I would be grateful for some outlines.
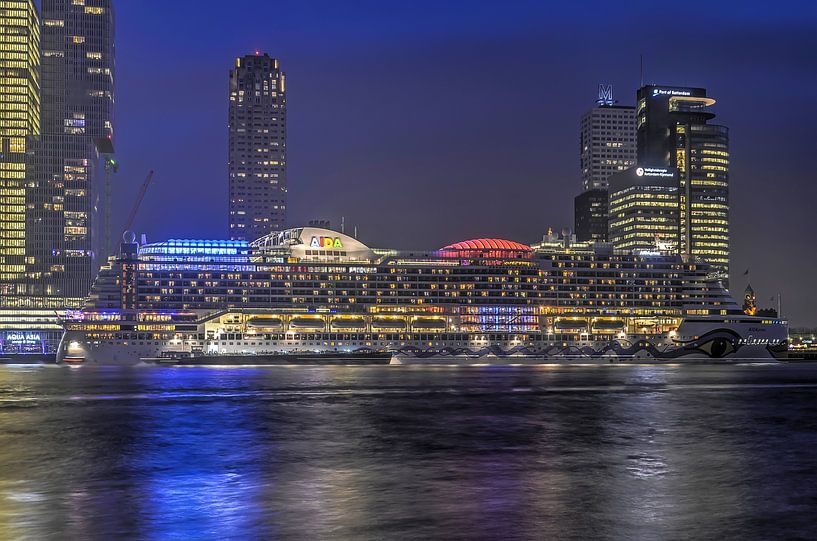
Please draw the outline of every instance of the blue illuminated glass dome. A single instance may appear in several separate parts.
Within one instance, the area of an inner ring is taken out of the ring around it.
[[[140,247],[139,252],[140,256],[148,256],[148,259],[157,258],[163,259],[176,257],[195,258],[229,257],[233,262],[235,257],[249,261],[250,248],[247,242],[242,240],[210,240],[188,239],[171,239],[162,242],[147,244]]]

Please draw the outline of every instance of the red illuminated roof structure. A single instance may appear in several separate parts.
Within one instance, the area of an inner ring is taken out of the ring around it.
[[[496,259],[530,259],[532,256],[532,249],[527,245],[508,240],[491,238],[482,238],[463,241],[445,246],[438,253],[444,257],[461,258]]]
[[[452,244],[444,247],[443,250],[501,250],[524,251],[531,251],[530,246],[513,241],[491,238],[476,239],[468,240]]]

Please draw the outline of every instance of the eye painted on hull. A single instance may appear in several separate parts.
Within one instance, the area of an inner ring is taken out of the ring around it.
[[[736,348],[734,344],[730,339],[723,337],[717,337],[698,345],[697,349],[705,353],[713,358],[721,358],[735,352]]]

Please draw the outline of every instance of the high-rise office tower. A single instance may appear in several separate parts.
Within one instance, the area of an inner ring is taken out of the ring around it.
[[[26,253],[26,240],[30,234],[29,225],[26,221],[29,186],[33,179],[32,166],[32,144],[40,132],[40,20],[38,10],[32,0],[4,0],[0,6],[0,68],[3,77],[0,86],[0,353],[42,349],[41,335],[37,333],[26,332],[26,329],[47,327],[51,341],[59,340],[60,328],[53,322],[43,322],[44,311],[31,309],[29,284],[34,277],[31,271],[31,260]]]
[[[0,166],[3,172],[0,219],[0,266],[0,353],[47,353],[55,349],[62,333],[56,317],[57,311],[80,307],[88,293],[105,248],[101,247],[101,218],[107,203],[101,184],[98,149],[112,152],[114,35],[111,0],[41,0],[39,14],[31,0],[9,0],[0,5],[1,42],[0,55],[3,59],[2,108],[10,114],[3,118],[3,161],[15,161],[12,168]]]
[[[678,246],[680,253],[697,256],[711,263],[724,282],[728,282],[729,260],[729,174],[728,128],[708,123],[715,115],[708,109],[716,100],[706,96],[706,89],[647,85],[637,91],[638,166],[677,169],[679,206],[679,223]]]
[[[286,154],[286,100],[285,77],[278,60],[261,53],[238,58],[230,74],[228,141],[229,151],[228,179],[229,189],[229,238],[236,240],[254,240],[273,231],[283,230],[286,226],[287,195]]]
[[[640,166],[612,175],[609,180],[609,239],[616,249],[653,251],[660,246],[663,250],[676,252],[678,246],[679,224],[679,192],[677,174],[675,170],[667,168],[652,168]]]
[[[65,307],[71,308],[81,304],[110,246],[103,246],[105,218],[110,203],[99,152],[112,153],[114,94],[114,14],[111,0],[42,0],[42,135],[36,149],[36,185],[30,198],[28,251],[39,275],[34,293],[43,297],[61,299]]]
[[[608,86],[606,94],[602,84],[596,106],[582,115],[580,126],[580,161],[582,176],[582,190],[607,189],[608,179],[612,174],[628,169],[635,164],[637,154],[636,137],[636,108],[631,106],[616,105],[612,98],[612,91]]]
[[[26,240],[28,233],[26,219],[26,205],[27,185],[32,179],[30,156],[32,138],[40,134],[40,39],[39,14],[33,0],[9,0],[3,2],[0,11],[0,68],[2,72],[2,83],[0,87],[0,298],[0,306],[14,306],[27,292],[23,283],[27,275]]]
[[[612,95],[612,86],[600,84],[597,105],[582,115],[580,126],[580,162],[583,193],[575,199],[575,229],[578,241],[594,240],[599,241],[607,241],[607,206],[606,197],[601,197],[602,192],[606,192],[609,176],[634,166],[636,158],[636,118],[635,107],[630,106],[616,105]]]

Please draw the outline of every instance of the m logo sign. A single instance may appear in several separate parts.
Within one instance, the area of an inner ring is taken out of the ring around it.
[[[601,105],[613,105],[614,101],[613,96],[612,84],[599,84],[598,91],[598,98],[597,103]]]

